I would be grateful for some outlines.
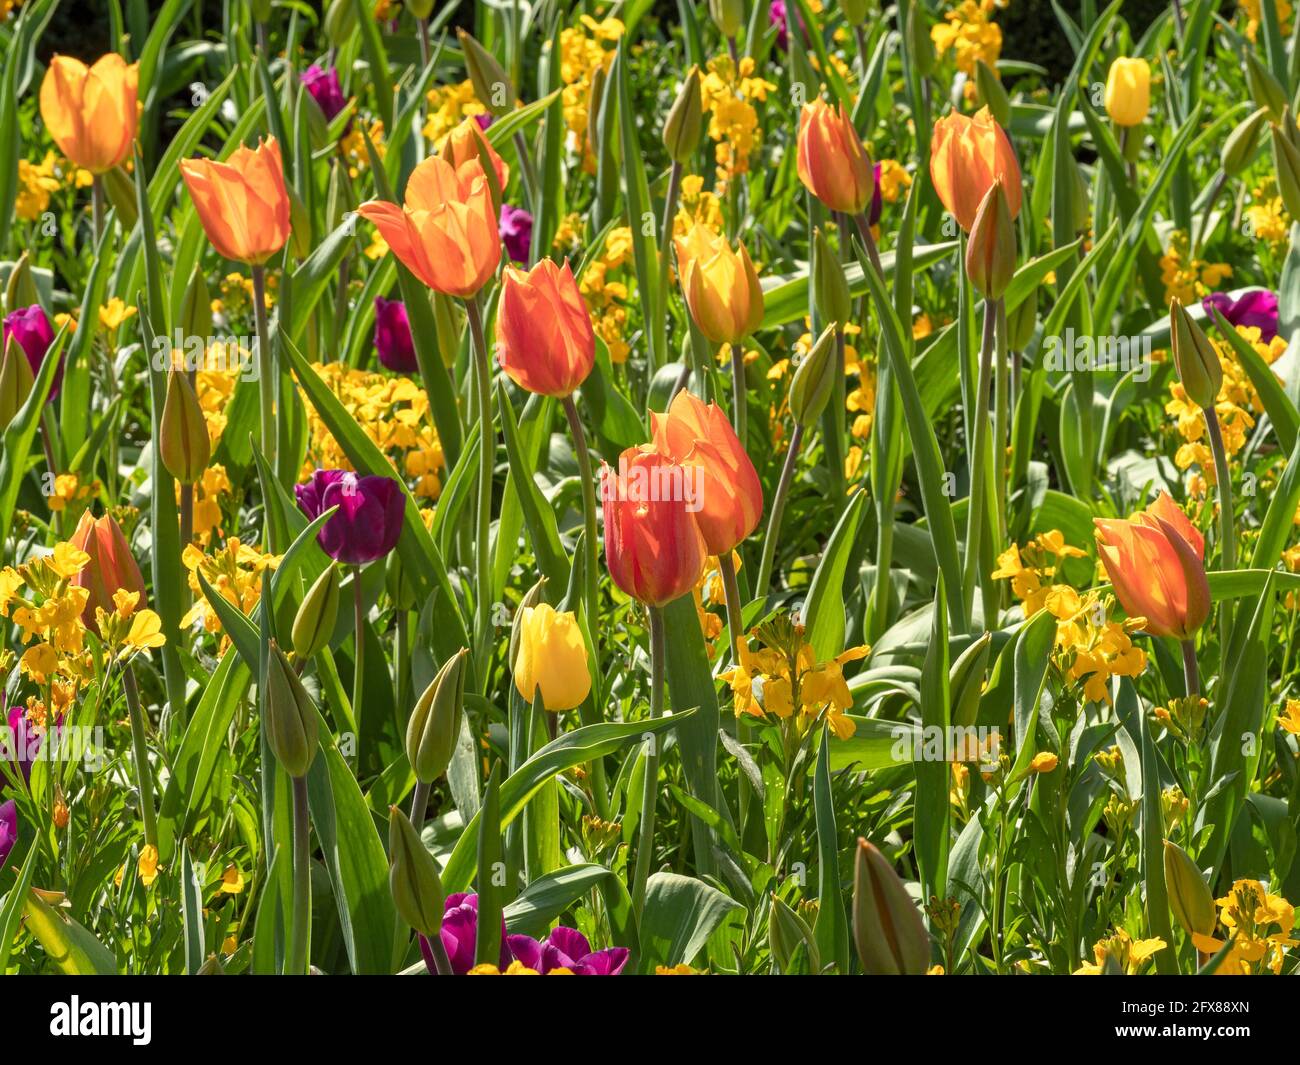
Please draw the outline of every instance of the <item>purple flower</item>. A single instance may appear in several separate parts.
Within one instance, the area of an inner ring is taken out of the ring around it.
[[[444,913],[440,934],[441,941],[450,961],[454,975],[466,975],[475,963],[478,914],[477,894],[455,893],[445,899]],[[499,968],[503,970],[509,965],[511,957],[507,944],[505,923],[502,918]],[[436,965],[426,937],[421,935],[418,942],[429,973],[437,973]]]
[[[374,340],[378,358],[383,367],[396,372],[412,373],[418,370],[410,324],[404,303],[396,300],[392,301],[376,296],[375,303],[375,327]]]
[[[13,706],[8,711],[7,717],[8,733],[5,754],[12,755],[13,760],[22,772],[24,779],[30,780],[31,765],[40,749],[42,738],[41,734],[32,730],[28,722],[25,709],[21,706]]]
[[[476,122],[481,130],[485,131],[491,126],[496,117],[490,112],[482,112],[474,116]]]
[[[521,263],[528,262],[531,245],[533,218],[527,210],[513,207],[503,203],[499,214],[499,233],[512,260]]]
[[[1248,292],[1236,300],[1226,293],[1213,293],[1203,299],[1203,306],[1207,314],[1212,318],[1211,308],[1216,308],[1232,326],[1259,327],[1260,339],[1265,342],[1271,341],[1278,333],[1278,305],[1277,296],[1269,290],[1257,289]]]
[[[327,70],[314,63],[300,75],[300,81],[313,98],[328,121],[332,121],[346,106],[337,70],[332,68]]]
[[[0,344],[0,359],[11,336],[24,351],[34,375],[38,374],[48,350],[54,339],[54,330],[43,309],[37,304],[11,312],[3,319],[2,340]],[[58,396],[64,367],[60,364],[56,370],[48,398],[51,402]]]
[[[388,554],[395,546],[401,533],[405,510],[405,496],[399,483],[391,478],[380,476],[361,476],[345,470],[316,470],[308,483],[294,486],[299,507],[311,520],[337,504],[339,509],[322,527],[317,538],[324,551],[337,561],[355,564],[371,562]]]
[[[515,960],[543,975],[560,968],[568,969],[576,975],[619,975],[626,964],[629,954],[628,948],[615,947],[593,952],[587,939],[578,930],[558,925],[544,941],[540,942],[526,935],[510,935],[507,939],[510,951]]]
[[[18,820],[15,800],[8,800],[0,806],[0,868],[4,865],[17,840],[18,834]]]
[[[769,7],[769,24],[778,26],[776,42],[779,49],[784,52],[788,47],[788,14],[785,0],[771,0]]]

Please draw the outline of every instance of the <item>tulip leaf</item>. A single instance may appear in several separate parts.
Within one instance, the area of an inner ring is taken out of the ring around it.
[[[844,906],[844,889],[839,867],[837,827],[829,764],[831,746],[837,741],[832,738],[829,725],[822,724],[814,781],[814,807],[818,852],[818,910],[813,932],[821,955],[825,959],[833,959],[841,975],[849,972],[849,934],[848,921]]]
[[[611,925],[611,945],[627,947],[631,953],[628,964],[629,970],[635,968],[637,960],[637,931],[632,912],[631,899],[624,881],[613,871],[599,864],[578,864],[551,872],[531,882],[504,910],[508,934],[526,934],[538,939],[543,938],[552,922],[595,890],[601,893]]]
[[[1219,334],[1228,344],[1258,393],[1271,422],[1280,445],[1289,453],[1294,451],[1300,431],[1300,414],[1270,367],[1248,341],[1227,321],[1216,307],[1211,307]]]
[[[915,770],[917,791],[914,806],[914,844],[923,897],[941,896],[947,877],[951,828],[950,775],[948,762],[923,755],[916,762]],[[921,673],[920,702],[921,724],[927,735],[948,736],[950,724],[949,649],[947,621],[943,607],[945,578],[942,569],[937,578],[930,639]]]
[[[48,958],[62,974],[73,976],[116,975],[119,969],[114,954],[89,931],[75,920],[44,902],[34,890],[29,888],[24,907],[24,924],[43,948]]]
[[[498,381],[497,398],[510,471],[539,568],[555,588],[560,588],[568,584],[570,568],[559,535],[554,511],[546,501],[536,483],[533,470],[527,461],[520,438],[518,425],[503,382]]]
[[[196,877],[187,846],[182,843],[179,883],[180,905],[183,925],[186,973],[194,976],[205,961],[202,885]]]
[[[802,612],[802,621],[816,661],[823,662],[833,658],[843,650],[846,627],[844,596],[845,573],[866,506],[866,494],[858,491],[840,517],[822,553],[821,559],[813,576]]]
[[[492,770],[477,819],[478,850],[476,886],[477,890],[478,912],[475,958],[476,964],[498,964],[502,948],[501,929],[505,887],[502,877],[502,826],[500,816],[500,794],[502,767],[499,761]],[[540,785],[539,792],[554,781],[549,778]],[[466,835],[471,831],[467,826]]]
[[[250,967],[254,975],[275,975],[279,972],[286,934],[284,915],[286,900],[282,888],[290,860],[289,851],[277,845],[267,867],[267,876],[259,901],[253,928],[253,946]]]
[[[295,269],[290,279],[293,292],[293,303],[288,335],[296,341],[300,338],[308,320],[324,293],[339,281],[339,265],[354,246],[356,239],[356,215],[350,214],[316,246],[308,258]]]
[[[1282,475],[1270,500],[1250,561],[1250,567],[1254,569],[1272,569],[1279,561],[1290,537],[1300,500],[1300,444],[1292,450]]]
[[[744,908],[740,903],[701,880],[669,872],[658,872],[648,877],[646,899],[640,925],[641,955],[637,971],[644,973],[653,971],[655,965],[691,964],[718,928],[730,917]]]
[[[41,852],[40,847],[33,845],[29,849],[22,866],[18,872],[17,881],[6,896],[3,904],[0,908],[0,972],[6,971],[14,942],[24,911],[24,903],[27,898],[34,869]]]

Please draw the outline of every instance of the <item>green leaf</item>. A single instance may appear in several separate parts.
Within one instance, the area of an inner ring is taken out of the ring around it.
[[[475,959],[477,964],[497,964],[502,947],[500,930],[506,885],[500,881],[501,872],[505,867],[502,861],[502,826],[500,814],[501,765],[499,761],[494,767],[484,794],[483,804],[476,819],[478,844],[476,889],[478,900],[478,914]],[[549,778],[540,785],[539,791],[551,782]],[[466,826],[465,835],[469,834],[472,826]]]
[[[731,915],[744,910],[740,903],[700,880],[668,872],[652,874],[647,883],[646,900],[640,927],[642,953],[639,972],[652,972],[655,965],[691,964],[717,928]]]
[[[849,973],[849,934],[848,921],[844,907],[844,894],[839,867],[837,830],[829,764],[832,740],[829,726],[823,723],[814,781],[814,806],[818,851],[818,912],[813,930],[822,958],[834,960],[840,974]]]
[[[802,614],[802,621],[816,662],[831,660],[844,649],[846,622],[843,594],[845,574],[861,520],[866,508],[866,494],[858,491],[842,514],[827,543],[810,585]]]
[[[73,976],[116,975],[118,971],[117,959],[93,934],[72,918],[46,904],[34,891],[29,889],[24,906],[24,924],[43,948],[48,958],[63,974]]]

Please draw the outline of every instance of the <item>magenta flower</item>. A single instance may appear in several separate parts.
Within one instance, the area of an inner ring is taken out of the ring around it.
[[[344,563],[363,564],[383,557],[393,550],[401,534],[405,510],[405,496],[399,483],[391,478],[380,476],[361,476],[345,470],[315,470],[309,482],[295,486],[295,494],[300,507],[310,520],[334,506],[340,508],[320,529],[317,539],[323,550],[334,559]]]
[[[776,42],[778,47],[781,51],[787,51],[789,40],[788,31],[789,21],[785,0],[771,0],[769,7],[769,24],[778,26]]]
[[[404,373],[412,373],[418,370],[418,362],[415,355],[413,339],[407,311],[403,302],[375,297],[375,324],[374,341],[379,362],[389,370]]]
[[[52,325],[41,306],[35,304],[12,312],[3,318],[2,340],[0,344],[0,358],[7,347],[10,337],[23,349],[34,375],[38,374],[55,336]],[[51,402],[56,398],[60,390],[63,368],[61,364],[56,370],[48,398]]]
[[[18,834],[18,820],[15,800],[8,800],[0,806],[0,868],[4,865],[17,840]]]
[[[1236,300],[1226,293],[1213,293],[1204,298],[1203,305],[1207,315],[1211,315],[1211,307],[1216,308],[1232,326],[1259,327],[1260,339],[1265,342],[1271,341],[1278,333],[1278,300],[1274,292],[1264,289],[1257,289],[1247,292]]]
[[[331,121],[345,108],[346,104],[337,70],[323,68],[315,63],[300,75],[300,80],[320,108],[327,121]]]
[[[41,747],[42,735],[30,728],[25,709],[21,706],[14,706],[8,709],[7,718],[8,731],[3,753],[13,761],[21,771],[24,779],[30,780],[31,766]]]
[[[440,936],[444,948],[450,960],[454,975],[466,975],[475,963],[478,911],[477,894],[456,893],[446,897]],[[511,958],[508,947],[505,924],[502,918],[499,968],[503,970],[509,965]],[[429,973],[437,973],[436,965],[427,939],[421,935],[418,942]]]
[[[875,163],[873,173],[873,179],[874,185],[872,199],[869,211],[869,225],[874,226],[879,222],[882,212],[882,195],[880,183],[881,169],[881,164]]]
[[[483,112],[474,116],[476,122],[481,130],[485,131],[491,126],[496,117],[490,112]]]
[[[629,950],[623,947],[615,947],[593,952],[587,939],[578,930],[558,925],[544,941],[540,942],[526,935],[512,935],[508,937],[509,949],[515,960],[543,975],[560,968],[567,969],[576,975],[619,975],[628,960]]]
[[[527,210],[513,207],[503,203],[499,214],[499,233],[512,260],[521,263],[528,262],[531,245],[533,218]]]

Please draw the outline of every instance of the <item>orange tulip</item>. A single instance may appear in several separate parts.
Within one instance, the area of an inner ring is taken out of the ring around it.
[[[180,162],[182,175],[205,231],[214,248],[225,258],[254,265],[262,264],[283,247],[290,234],[290,201],[285,182],[280,147],[273,136],[253,149],[241,145],[224,162],[198,158]]]
[[[701,472],[701,506],[696,517],[709,554],[722,555],[729,552],[756,528],[763,510],[762,486],[754,466],[721,408],[715,403],[706,404],[686,389],[677,393],[666,414],[651,412],[653,446],[656,451],[678,465],[698,468]]]
[[[95,520],[88,511],[83,513],[71,541],[72,545],[90,556],[90,561],[73,579],[73,584],[89,589],[89,596],[82,614],[86,626],[97,632],[95,617],[96,608],[103,608],[107,613],[114,610],[113,594],[119,590],[138,593],[141,607],[146,599],[144,581],[123,532],[112,517],[107,514]]]
[[[1155,502],[1131,520],[1094,519],[1099,553],[1119,600],[1130,617],[1144,617],[1147,633],[1187,640],[1208,617],[1212,601],[1203,564],[1204,538],[1167,494],[1162,492]]]
[[[861,214],[870,202],[874,191],[874,177],[871,161],[843,103],[836,109],[818,99],[802,107],[797,145],[797,172],[804,186],[831,210],[853,215]]]
[[[763,294],[754,268],[743,243],[737,243],[738,251],[733,251],[723,236],[696,222],[685,237],[674,238],[683,291],[693,319],[707,339],[716,344],[738,343],[762,324],[764,308]]]
[[[485,150],[495,172],[499,190],[504,191],[509,182],[510,170],[508,165],[492,147],[475,118],[471,116],[465,119],[450,132],[444,140],[439,155],[459,171],[464,164],[473,161],[479,161],[481,166],[480,145]]]
[[[467,298],[476,294],[496,271],[502,247],[486,174],[477,158],[465,161],[458,169],[437,155],[420,162],[409,177],[404,205],[374,200],[359,205],[356,213],[373,222],[398,259],[430,288],[445,294]]]
[[[700,498],[699,475],[690,468],[677,465],[652,449],[632,447],[622,453],[617,470],[603,469],[601,483],[607,565],[614,582],[627,594],[651,606],[663,606],[692,590],[702,573],[707,553],[695,514]]]
[[[970,230],[982,201],[996,179],[1001,177],[1012,220],[1018,216],[1022,199],[1021,174],[1015,153],[1005,133],[984,106],[971,118],[955,112],[935,122],[931,148],[930,172],[935,189],[944,205],[955,217],[963,230]]]
[[[595,354],[595,337],[588,310],[567,262],[560,268],[551,259],[543,259],[528,273],[510,266],[505,272],[497,318],[498,360],[504,371],[521,387],[535,393],[561,399],[571,394],[592,372]]]
[[[54,141],[72,163],[97,175],[121,165],[130,156],[138,125],[137,86],[137,64],[128,65],[120,55],[110,52],[89,68],[72,57],[55,55],[51,61],[41,85],[40,108],[43,120]]]

